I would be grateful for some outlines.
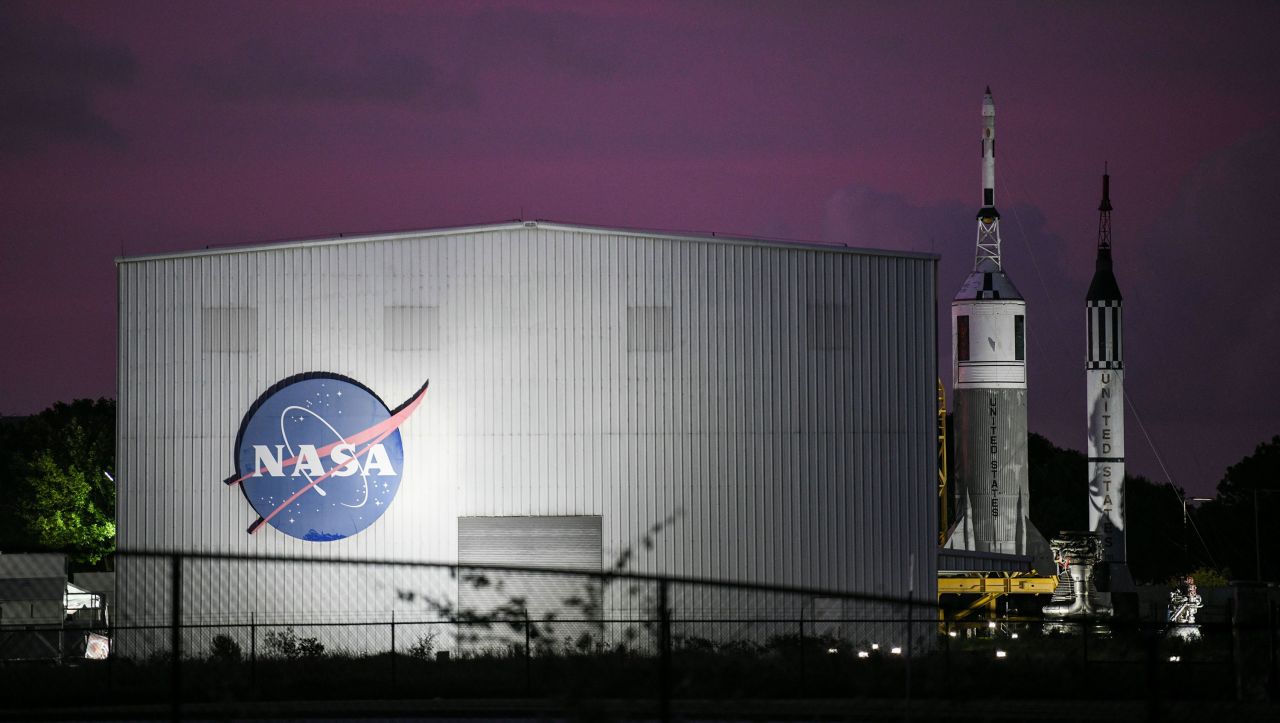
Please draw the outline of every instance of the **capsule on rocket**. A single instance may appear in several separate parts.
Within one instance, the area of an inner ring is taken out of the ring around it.
[[[992,217],[999,218],[995,210],[994,194],[995,188],[995,108],[989,85],[984,95],[982,110],[983,126],[983,137],[982,141],[983,161],[982,177],[983,183],[983,210],[990,210]]]

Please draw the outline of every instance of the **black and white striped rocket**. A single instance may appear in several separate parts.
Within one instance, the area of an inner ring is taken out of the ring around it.
[[[1124,439],[1124,371],[1122,347],[1122,296],[1112,269],[1111,215],[1112,207],[1109,197],[1109,175],[1104,173],[1102,198],[1099,210],[1096,268],[1086,296],[1087,328],[1087,406],[1088,424],[1089,528],[1102,536],[1103,562],[1113,583],[1123,584],[1127,577],[1126,531],[1124,489],[1125,462]],[[1099,583],[1106,585],[1106,574]]]
[[[995,205],[995,105],[988,87],[982,105],[982,204],[977,215],[977,241],[974,267],[952,302],[953,397],[958,518],[945,546],[952,549],[1031,556],[1038,561],[1048,558],[1048,545],[1030,521],[1027,443],[1026,302],[1002,266],[1000,217]]]

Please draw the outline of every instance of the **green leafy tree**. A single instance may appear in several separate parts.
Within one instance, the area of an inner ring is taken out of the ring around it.
[[[1230,583],[1228,577],[1218,570],[1206,567],[1200,567],[1189,573],[1196,582],[1198,588],[1202,590],[1225,587]],[[1179,585],[1185,576],[1177,575],[1167,580],[1165,584],[1171,588]]]
[[[115,530],[114,440],[115,436],[115,402],[107,399],[91,400],[84,399],[55,405],[37,415],[6,426],[3,432],[3,457],[0,464],[9,509],[4,542],[7,550],[46,550],[66,553],[75,562],[96,563],[114,550]]]

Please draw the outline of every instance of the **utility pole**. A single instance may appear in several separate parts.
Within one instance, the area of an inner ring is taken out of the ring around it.
[[[1190,567],[1191,563],[1189,552],[1188,537],[1187,532],[1189,517],[1188,503],[1193,502],[1202,502],[1211,501],[1211,498],[1197,497],[1190,498],[1182,497],[1183,526],[1182,537],[1184,552],[1184,564]]]

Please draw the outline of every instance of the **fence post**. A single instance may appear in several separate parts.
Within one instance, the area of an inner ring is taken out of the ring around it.
[[[391,672],[390,677],[392,694],[394,695],[396,690],[396,630],[395,613],[393,609],[391,613],[390,632],[390,658]]]
[[[116,648],[116,632],[112,624],[108,623],[107,630],[108,645],[107,658],[107,688],[109,692],[114,692],[114,664]]]
[[[251,667],[250,674],[250,688],[255,699],[257,696],[256,655],[256,612],[251,612],[251,620],[250,627],[251,631],[250,660]]]
[[[1139,624],[1140,635],[1145,644],[1147,655],[1147,676],[1146,687],[1148,691],[1147,710],[1147,720],[1154,722],[1162,720],[1160,705],[1162,693],[1159,682],[1159,668],[1161,664],[1159,657],[1158,634],[1154,631],[1145,634],[1141,633],[1141,625]]]
[[[952,676],[951,655],[951,649],[950,642],[953,622],[944,610],[942,614],[944,624],[943,628],[944,660],[944,670],[945,692],[946,698],[951,698],[953,694],[954,688]]]
[[[531,622],[528,616],[527,607],[524,611],[525,617],[524,624],[525,644],[524,648],[526,694],[527,698],[532,696],[531,669]]]
[[[1085,671],[1085,675],[1088,675],[1087,671],[1089,662],[1088,647],[1088,630],[1089,626],[1086,619],[1082,619],[1079,624],[1081,629],[1082,655],[1082,665]]]
[[[1268,696],[1274,700],[1280,687],[1280,680],[1277,675],[1277,656],[1276,641],[1277,607],[1276,603],[1270,602],[1268,610],[1268,630],[1269,656]]]
[[[182,589],[182,581],[183,555],[177,554],[171,558],[171,673],[171,720],[176,721],[181,720],[181,663],[182,649],[181,645]]]
[[[912,682],[911,674],[912,662],[913,614],[914,602],[914,592],[912,588],[908,594],[906,632],[907,630],[905,672],[906,720],[911,722]]]
[[[670,721],[671,685],[671,616],[669,608],[669,581],[664,578],[659,581],[659,611],[660,633],[659,639],[660,651],[660,721]]]
[[[1227,600],[1226,613],[1226,620],[1223,625],[1228,643],[1228,652],[1231,669],[1232,681],[1237,684],[1237,698],[1239,697],[1238,682],[1240,678],[1239,662],[1236,647],[1237,625],[1234,595]]]
[[[802,605],[799,621],[799,660],[800,682],[800,688],[803,695],[807,688],[807,681],[805,665],[805,632],[803,614],[803,607]]]

